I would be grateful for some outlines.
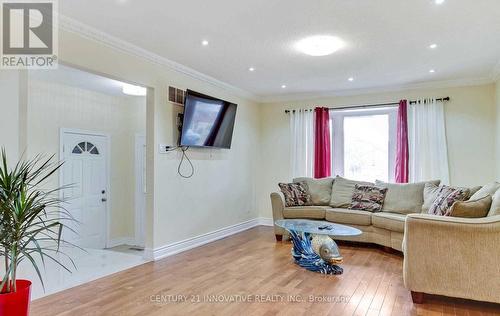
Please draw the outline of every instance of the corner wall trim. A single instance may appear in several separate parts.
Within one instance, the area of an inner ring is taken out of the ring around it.
[[[500,60],[499,60],[493,69],[490,76],[493,81],[496,82],[498,80],[500,80]]]
[[[263,217],[259,217],[259,219],[258,217],[259,225],[266,226],[272,226],[270,227],[274,226],[274,223],[272,218]]]
[[[113,238],[108,241],[107,248],[111,248],[122,245],[128,245],[133,246],[136,244],[135,239],[136,238],[130,237],[121,237],[117,238]]]
[[[272,219],[269,218],[259,217],[226,227],[210,232],[190,238],[169,244],[154,249],[148,248],[145,249],[144,257],[149,260],[157,260],[183,252],[206,244],[241,232],[257,226],[268,226],[272,225]]]

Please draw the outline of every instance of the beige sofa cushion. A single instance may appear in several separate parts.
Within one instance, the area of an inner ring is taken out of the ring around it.
[[[470,188],[470,195],[469,199],[471,199],[473,195],[479,191],[481,188],[482,190],[482,186],[477,186]]]
[[[331,198],[332,187],[333,183],[333,178],[327,178],[319,179],[300,177],[302,178],[297,178],[293,179],[293,183],[305,182],[308,188],[308,192],[311,197],[311,205],[321,205],[328,206]]]
[[[490,209],[492,203],[492,199],[490,195],[486,195],[488,196],[481,198],[477,200],[459,201],[455,202],[451,207],[448,216],[456,217],[471,218],[478,218],[487,216]]]
[[[492,197],[492,203],[489,211],[487,215],[488,216],[500,215],[500,189],[498,189]]]
[[[425,182],[402,184],[388,183],[377,180],[374,185],[381,187],[388,188],[383,206],[382,211],[404,214],[415,213],[421,213],[422,207],[424,203],[424,189],[426,184],[429,183],[437,186],[440,182],[440,180],[429,181]]]
[[[337,176],[333,182],[331,198],[330,202],[330,206],[337,208],[342,208],[342,207],[346,208],[350,206],[355,187],[356,184],[363,185],[372,185],[374,183],[351,180],[338,176]]]
[[[348,224],[368,226],[371,225],[371,217],[372,213],[368,211],[354,210],[347,209],[343,208],[335,208],[331,209],[327,209],[325,217],[327,221],[342,224]]]
[[[304,218],[311,219],[325,219],[325,210],[329,207],[321,206],[300,206],[298,207],[285,207],[283,210],[283,217],[286,219]]]
[[[392,213],[386,212],[380,212],[372,214],[372,222],[373,226],[386,229],[391,231],[400,232],[404,232],[405,221],[407,216],[403,214]]]
[[[493,182],[486,185],[481,188],[470,197],[471,200],[476,200],[484,197],[488,195],[493,196],[494,196],[496,191],[500,189],[500,183],[496,182]]]

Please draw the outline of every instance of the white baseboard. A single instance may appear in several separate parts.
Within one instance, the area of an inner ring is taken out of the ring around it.
[[[148,248],[145,249],[145,258],[151,260],[157,260],[189,250],[203,245],[238,233],[257,226],[272,226],[273,222],[270,218],[260,217],[226,227],[207,233],[180,241],[165,245],[154,249]]]
[[[108,240],[107,247],[108,248],[110,248],[122,245],[131,245],[131,246],[135,245],[135,238],[131,237],[118,237],[120,238],[115,238]]]

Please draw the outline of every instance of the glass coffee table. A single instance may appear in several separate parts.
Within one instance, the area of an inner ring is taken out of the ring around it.
[[[284,219],[275,221],[276,225],[283,228],[289,232],[293,243],[293,247],[291,252],[296,264],[311,271],[327,274],[342,274],[343,270],[339,265],[343,260],[337,245],[330,236],[334,237],[339,236],[354,236],[361,235],[362,231],[353,227],[324,221],[309,220],[301,219]]]

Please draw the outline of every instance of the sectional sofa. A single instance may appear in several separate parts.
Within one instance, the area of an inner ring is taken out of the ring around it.
[[[470,299],[500,303],[500,226],[500,183],[495,182],[481,187],[468,188],[470,200],[490,195],[493,201],[485,218],[464,218],[439,216],[426,214],[434,199],[440,180],[408,184],[395,184],[376,181],[375,186],[388,188],[381,212],[372,212],[348,209],[355,184],[369,184],[371,183],[350,180],[340,177],[323,179],[297,178],[293,182],[305,182],[311,197],[310,205],[291,207],[286,207],[283,195],[277,192],[271,193],[271,201],[274,221],[281,219],[306,219],[323,220],[355,227],[362,231],[362,235],[351,237],[338,237],[334,239],[376,244],[402,251],[404,255],[403,273],[405,285],[411,292],[415,303],[423,301],[423,293],[435,294]],[[274,229],[277,241],[288,234],[281,228],[275,225]]]

